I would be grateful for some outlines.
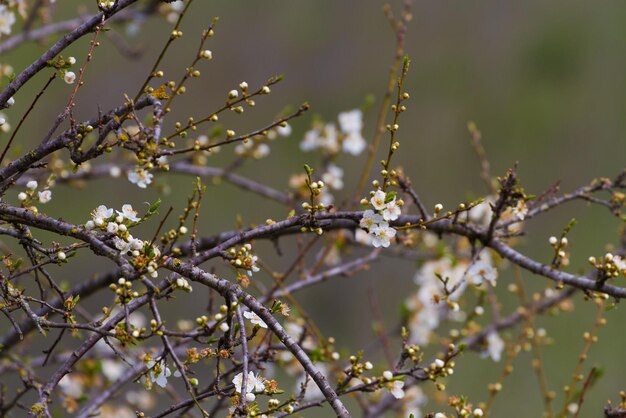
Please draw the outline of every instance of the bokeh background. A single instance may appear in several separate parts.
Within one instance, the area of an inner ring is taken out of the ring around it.
[[[488,0],[469,2],[442,0],[414,2],[406,49],[412,63],[406,86],[411,95],[407,112],[402,116],[399,140],[403,146],[394,163],[403,166],[429,208],[440,202],[449,208],[468,198],[486,194],[466,128],[469,120],[477,122],[494,174],[502,174],[517,161],[522,184],[528,192],[539,194],[558,180],[565,192],[601,176],[614,177],[626,164],[626,9],[621,2],[608,2],[599,7],[592,2],[563,0],[518,2]],[[370,94],[377,99],[366,120],[364,136],[371,140],[394,49],[394,36],[382,12],[382,2],[371,0],[352,1],[318,0],[214,1],[196,0],[183,25],[184,40],[177,42],[163,65],[166,75],[178,79],[195,52],[201,28],[220,16],[215,36],[207,44],[215,59],[201,66],[203,77],[188,84],[188,94],[179,101],[174,117],[209,115],[243,79],[255,87],[274,74],[285,74],[285,80],[274,88],[271,96],[259,99],[256,109],[224,122],[242,132],[263,125],[288,108],[309,101],[312,110],[293,122],[293,136],[273,142],[271,157],[244,165],[240,172],[286,191],[289,174],[301,171],[302,163],[317,164],[319,156],[299,152],[298,144],[316,114],[331,122],[339,112],[360,107]],[[412,281],[416,263],[387,258],[366,273],[322,285],[297,296],[326,335],[335,335],[344,354],[366,347],[373,339],[368,291],[378,295],[386,327],[396,326],[402,300],[416,288]],[[133,97],[170,32],[165,21],[151,18],[133,38],[119,30],[130,46],[143,52],[137,60],[127,59],[104,37],[86,74],[86,84],[78,96],[77,118],[92,118],[99,104],[104,110],[120,103],[125,92]],[[579,220],[571,235],[571,272],[585,272],[588,255],[598,256],[617,243],[618,221],[605,210],[574,202],[527,224],[528,235],[519,248],[543,262],[551,258],[547,237],[558,234],[573,216]],[[159,197],[179,210],[193,186],[190,177],[172,176],[165,194],[156,187],[141,191],[124,180],[99,180],[84,189],[57,187],[46,212],[76,222],[84,222],[98,204],[118,207],[127,202],[136,206]],[[595,309],[578,296],[574,313],[538,320],[555,342],[543,350],[549,386],[561,396],[563,385],[568,383],[583,345],[582,334],[593,324]],[[607,372],[589,395],[581,416],[599,416],[604,402],[625,388],[623,309],[619,306],[606,314],[608,325],[599,334],[600,343],[592,348],[585,370],[596,364]],[[237,214],[247,224],[286,216],[284,208],[226,185],[210,185],[201,219],[201,233],[210,234],[233,228]],[[528,354],[521,354],[514,364],[515,377],[507,379],[492,416],[539,417],[543,406]],[[487,399],[486,383],[495,381],[502,367],[471,352],[458,359],[455,376],[446,383],[450,394],[467,394],[473,402]],[[67,100],[68,85],[56,83],[20,136],[17,151],[36,144]],[[0,57],[20,71],[45,49],[33,44]],[[109,267],[83,256],[76,258],[68,278],[71,283]],[[16,97],[18,104],[7,112],[14,125],[47,75],[42,74]],[[365,157],[343,156],[340,161],[346,171],[346,197],[352,194]],[[206,295],[197,294],[169,314],[190,317],[201,315]],[[294,254],[285,239],[283,259],[273,254],[271,246],[261,247],[268,263],[278,266]],[[93,11],[93,2],[63,1],[58,17],[71,16],[77,7]],[[497,289],[503,295],[504,313],[512,312],[514,300],[505,294],[512,275],[502,274]],[[86,37],[65,53],[83,60],[89,43]],[[232,150],[223,150],[209,163],[223,167],[234,159]],[[530,290],[544,287],[544,279],[524,274]],[[374,348],[370,358],[383,360],[382,351]],[[439,410],[433,399],[424,411]],[[305,416],[325,416],[323,412],[314,411]],[[397,1],[391,3],[397,11],[402,4]],[[164,176],[154,182],[164,186]],[[157,226],[146,227],[146,236]]]

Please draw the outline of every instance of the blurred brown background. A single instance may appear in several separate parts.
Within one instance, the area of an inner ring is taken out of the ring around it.
[[[408,31],[407,52],[412,61],[407,87],[412,96],[400,125],[401,150],[395,163],[403,166],[428,206],[441,202],[447,207],[486,193],[479,177],[479,166],[469,142],[466,125],[471,120],[478,124],[496,176],[518,161],[522,183],[528,192],[539,194],[559,179],[565,192],[600,176],[614,177],[626,162],[626,7],[620,2],[597,3],[580,1],[444,1],[414,1],[413,18]],[[285,74],[285,81],[274,87],[272,95],[258,100],[256,109],[224,121],[240,132],[266,124],[289,105],[294,107],[307,100],[313,109],[295,122],[292,137],[274,141],[270,158],[248,164],[240,172],[285,190],[289,175],[319,161],[315,154],[301,154],[297,146],[315,113],[332,122],[339,112],[361,106],[368,94],[382,98],[395,39],[382,13],[382,2],[319,0],[214,1],[196,0],[183,26],[185,37],[176,43],[163,65],[166,75],[178,79],[195,52],[200,31],[216,16],[220,17],[215,36],[207,44],[215,59],[200,66],[202,77],[191,82],[174,115],[180,118],[210,114],[243,79],[255,87],[272,75]],[[380,298],[387,327],[395,326],[400,303],[415,287],[412,280],[416,264],[389,259],[351,280],[338,280],[300,294],[299,298],[327,335],[336,335],[339,347],[355,352],[372,340],[367,292],[370,287]],[[121,102],[124,93],[134,96],[171,29],[162,20],[150,19],[135,38],[124,35],[130,45],[145,51],[139,60],[124,59],[105,38],[86,74],[86,84],[78,96],[77,116],[82,119],[94,116],[98,103],[104,110]],[[551,258],[547,237],[558,234],[573,216],[580,220],[570,236],[572,252],[570,272],[584,272],[587,256],[604,254],[607,244],[616,244],[619,221],[600,209],[575,202],[527,224],[529,235],[521,247],[524,252],[546,262]],[[582,333],[592,325],[595,310],[576,297],[576,313],[538,321],[556,341],[543,350],[549,386],[561,396],[563,385],[568,384],[582,346]],[[623,308],[607,312],[608,326],[600,331],[600,344],[593,347],[584,371],[596,364],[607,372],[592,391],[580,416],[599,416],[604,402],[625,388]],[[154,201],[159,193],[153,188],[143,192],[123,180],[99,181],[82,191],[58,186],[47,213],[83,223],[97,204],[118,207],[127,202],[139,207],[143,201]],[[233,228],[236,213],[248,224],[286,216],[283,208],[225,185],[208,189],[201,231],[207,234]],[[516,359],[514,377],[507,380],[492,417],[540,417],[543,406],[527,353]],[[446,384],[451,394],[468,394],[473,402],[487,398],[486,384],[496,380],[502,366],[471,353],[459,359],[454,377]],[[36,143],[65,103],[70,89],[59,81],[19,138],[22,151]],[[174,176],[170,193],[160,197],[178,210],[192,189],[190,177]],[[6,112],[14,125],[47,75],[41,75],[18,95],[16,106]],[[36,58],[44,47],[31,45],[0,57],[19,70]],[[340,160],[347,172],[345,195],[349,197],[365,157],[345,156]],[[233,160],[232,150],[223,149],[209,163],[223,166]],[[97,272],[90,258],[81,255],[74,262],[77,270]],[[206,295],[193,293],[198,308],[183,312],[188,318],[201,315]],[[66,53],[83,60],[88,42],[86,37]],[[371,139],[378,100],[367,118],[364,136]],[[80,2],[64,0],[59,16],[69,16]],[[497,287],[507,301],[506,286],[512,279],[509,271],[501,276]],[[272,254],[271,246],[261,247],[267,261],[277,267],[282,262]],[[525,274],[530,289],[541,289],[545,280]],[[289,260],[290,241],[284,240],[285,260]],[[432,401],[424,411],[438,410]],[[507,314],[515,307],[510,302],[504,309]],[[93,12],[93,1],[82,5]],[[149,236],[157,222],[144,232]],[[77,272],[69,281],[81,280]],[[306,416],[322,416],[318,410]],[[380,350],[372,354],[382,360]]]

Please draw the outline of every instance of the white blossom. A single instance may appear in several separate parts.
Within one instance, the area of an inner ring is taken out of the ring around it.
[[[81,397],[83,393],[83,388],[80,380],[69,374],[66,374],[59,382],[58,384],[64,394],[72,398],[77,399]]]
[[[91,214],[92,218],[96,225],[101,225],[113,215],[114,210],[103,205],[99,205]]]
[[[330,123],[323,126],[324,127],[317,126],[306,132],[303,140],[300,144],[300,149],[305,152],[314,150],[320,148],[329,153],[333,154],[339,152],[339,146],[337,130],[334,124]]]
[[[112,233],[117,233],[119,229],[119,224],[118,224],[114,222],[109,222],[107,225],[107,232]]]
[[[247,311],[243,313],[243,316],[248,319],[251,323],[255,325],[259,325],[262,328],[268,328],[266,323],[255,313],[251,311]]]
[[[6,5],[0,5],[0,34],[10,35],[11,31],[11,26],[16,22],[15,14],[11,11],[7,9]]]
[[[386,208],[386,204],[385,201],[386,197],[386,193],[385,192],[381,190],[377,190],[370,200],[371,204],[373,205],[376,210],[382,210]]]
[[[356,156],[360,154],[365,149],[367,144],[365,140],[360,133],[350,133],[342,140],[342,149],[345,153],[350,154]]]
[[[26,187],[31,190],[35,190],[38,186],[38,182],[34,180],[32,180],[27,182]]]
[[[355,232],[355,241],[361,244],[366,245],[372,245],[372,236],[366,232],[361,229],[357,229]]]
[[[342,131],[347,134],[356,132],[360,133],[362,129],[363,125],[363,114],[361,110],[355,108],[355,110],[339,113],[338,118],[339,124]]]
[[[485,281],[490,282],[492,286],[495,286],[498,275],[497,269],[494,266],[490,254],[486,251],[482,251],[477,259],[467,270],[467,275],[470,281],[477,286],[481,285]]]
[[[68,84],[72,84],[74,83],[76,78],[76,74],[74,72],[70,71],[66,71],[63,77],[64,81]]]
[[[109,171],[109,175],[114,178],[118,178],[121,174],[121,169],[117,166],[113,165],[110,169]]]
[[[512,212],[514,216],[523,221],[528,213],[528,209],[524,200],[523,199],[519,199],[515,207],[513,207]]]
[[[150,370],[149,375],[150,380],[158,385],[163,388],[165,388],[167,384],[167,378],[172,375],[171,370],[167,367],[163,361],[159,362],[158,365],[155,361],[151,360],[145,366]],[[156,372],[155,369],[160,369]]]
[[[387,221],[397,220],[401,212],[401,210],[397,203],[395,197],[393,200],[387,203],[384,209],[382,214],[383,218]]]
[[[291,125],[287,124],[284,125],[286,126],[283,126],[279,125],[276,130],[280,136],[286,137],[290,136],[292,132],[292,128]]]
[[[360,221],[359,226],[366,229],[370,230],[376,225],[383,222],[383,217],[371,210],[367,210],[363,212],[363,216]]]
[[[265,391],[265,384],[263,378],[255,375],[252,371],[250,371],[247,378],[246,383],[246,393],[261,392]],[[235,375],[232,381],[235,387],[235,391],[238,393],[242,393],[243,379],[243,373],[238,373],[240,374]]]
[[[138,222],[142,219],[136,215],[138,212],[134,210],[130,204],[124,204],[122,207],[122,211],[116,211],[119,215],[133,222]]]
[[[137,168],[133,171],[128,172],[128,180],[132,183],[136,185],[141,188],[146,188],[152,181],[153,175],[146,170],[142,168]]]
[[[131,250],[131,247],[129,243],[125,240],[117,236],[113,238],[113,240],[114,246],[119,250],[121,254],[125,254]]]
[[[396,231],[393,227],[389,227],[387,223],[383,222],[372,228],[369,233],[373,235],[372,245],[377,248],[382,247],[386,248],[390,246],[391,240],[396,235]]]
[[[499,336],[497,332],[493,331],[488,334],[486,338],[487,345],[487,349],[481,354],[481,357],[490,357],[493,361],[498,362],[500,361],[502,352],[505,346],[504,342]]]
[[[404,383],[405,382],[398,380],[394,380],[396,381],[391,382],[388,387],[389,392],[397,399],[401,399],[404,398],[405,394],[404,389],[403,391]]]
[[[344,185],[343,180],[344,170],[340,167],[333,164],[329,164],[326,172],[322,175],[322,179],[329,187],[333,189],[338,190],[342,189]]]
[[[51,200],[52,194],[50,190],[46,190],[38,192],[38,196],[39,202],[43,204],[48,202]]]

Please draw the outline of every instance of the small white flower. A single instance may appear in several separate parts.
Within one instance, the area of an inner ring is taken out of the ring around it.
[[[141,188],[146,188],[152,181],[153,175],[146,170],[142,168],[136,168],[135,170],[128,173],[128,180],[132,183],[136,185]]]
[[[50,190],[46,190],[38,192],[38,198],[40,203],[44,204],[50,201],[51,199],[52,194]]]
[[[376,226],[371,229],[369,233],[373,235],[372,245],[377,248],[382,247],[386,248],[390,246],[391,240],[396,234],[396,229],[389,227],[387,223],[383,222]]]
[[[72,398],[77,399],[81,397],[83,392],[83,388],[80,380],[72,376],[73,375],[66,374],[59,382],[58,384],[65,395],[66,395]]]
[[[28,197],[28,195],[26,193],[22,192],[21,191],[18,195],[18,199],[21,201],[25,201]]]
[[[345,153],[350,154],[354,156],[361,154],[366,147],[366,142],[364,138],[363,138],[360,133],[350,133],[346,136],[342,142],[342,149]]]
[[[372,236],[363,230],[358,228],[355,232],[355,241],[361,244],[366,245],[372,245]]]
[[[372,210],[367,210],[363,212],[363,216],[360,221],[359,226],[366,229],[370,230],[376,225],[383,222],[383,217]]]
[[[446,414],[438,412],[438,413],[435,414],[434,418],[448,418]]]
[[[401,212],[401,210],[397,203],[395,197],[393,200],[387,203],[385,208],[382,213],[383,217],[386,221],[390,221],[398,219],[399,216]]]
[[[38,186],[38,182],[34,180],[30,180],[32,181],[27,182],[26,187],[31,190],[35,190]]]
[[[91,230],[95,228],[95,224],[93,220],[89,220],[85,223],[85,227],[87,230]]]
[[[0,5],[0,34],[10,35],[11,31],[11,26],[15,23],[16,19],[14,13],[7,9],[6,5]]]
[[[445,366],[445,362],[443,360],[439,359],[435,359],[434,363],[436,367],[440,369],[444,367]]]
[[[107,379],[111,382],[117,381],[124,373],[125,369],[125,365],[121,361],[117,361],[109,359],[102,359],[102,372]]]
[[[159,157],[156,160],[158,166],[162,168],[167,166],[168,162],[168,160],[167,156],[164,155]]]
[[[237,99],[239,95],[239,92],[237,90],[233,89],[228,94],[228,98],[232,100],[233,99]]]
[[[15,103],[15,101],[14,97],[11,97],[7,100],[6,105],[8,107],[10,107],[14,105]]]
[[[203,50],[200,54],[201,57],[205,59],[210,60],[212,59],[212,51],[208,50]]]
[[[125,254],[129,251],[131,250],[130,245],[127,241],[117,236],[113,238],[113,242],[115,246],[120,252],[121,254]]]
[[[391,383],[388,387],[389,392],[397,399],[401,399],[405,397],[405,393],[403,389],[404,385],[404,381],[396,380],[392,382]]]
[[[483,410],[479,408],[475,408],[477,409],[474,409],[473,414],[475,417],[482,417],[484,414]]]
[[[291,125],[287,124],[284,125],[286,126],[280,126],[280,124],[277,128],[277,131],[280,136],[286,137],[290,136],[292,132],[292,128]]]
[[[482,358],[489,356],[494,362],[499,362],[501,358],[501,354],[504,348],[505,344],[503,340],[499,337],[498,333],[494,331],[488,334],[486,338],[487,346],[486,351],[481,354]]]
[[[528,213],[528,209],[524,200],[523,199],[519,199],[516,205],[512,210],[512,212],[518,219],[523,221]]]
[[[107,225],[107,232],[112,233],[117,233],[119,229],[119,224],[118,224],[114,222],[109,222]]]
[[[122,206],[122,211],[116,211],[119,215],[133,222],[138,222],[142,219],[141,218],[137,216],[137,211],[133,210],[132,205],[128,204],[126,204]]]
[[[118,178],[121,174],[121,170],[117,165],[116,167],[115,165],[111,167],[109,171],[109,175],[114,178]]]
[[[132,250],[139,250],[143,249],[144,245],[144,241],[143,241],[140,239],[136,239],[131,236],[128,237],[129,244]]]
[[[68,64],[73,65],[76,63],[76,58],[72,56],[70,56],[69,58],[68,56],[67,62]]]
[[[373,205],[376,210],[382,210],[386,208],[386,204],[385,201],[386,197],[386,193],[385,192],[381,190],[377,190],[370,200],[371,204]]]
[[[391,380],[393,377],[393,373],[391,371],[387,370],[386,369],[383,373],[383,378],[387,380]]]
[[[92,218],[96,224],[100,224],[100,225],[104,223],[104,220],[108,220],[113,214],[114,210],[103,205],[99,205],[91,214]],[[98,218],[100,221],[100,223],[97,222]]]
[[[268,144],[262,143],[261,143],[254,149],[253,153],[253,157],[256,159],[260,159],[265,157],[269,155],[270,153],[270,148]]]
[[[66,259],[66,255],[63,251],[59,251],[57,254],[57,258],[62,261]]]
[[[322,179],[324,183],[328,184],[329,187],[333,189],[338,190],[342,189],[344,185],[343,181],[343,177],[344,171],[342,168],[337,166],[333,164],[329,164],[326,173],[322,174]]]
[[[158,365],[155,361],[151,360],[146,365],[149,370],[150,370],[149,374],[150,380],[158,385],[163,388],[165,388],[167,384],[167,379],[172,374],[170,369],[161,361]],[[155,369],[159,369],[156,372]]]
[[[488,252],[485,251],[480,254],[478,258],[467,270],[467,275],[470,281],[475,285],[480,286],[485,281],[490,282],[492,286],[495,286],[498,275],[497,269],[493,265],[491,258]]]
[[[268,328],[266,323],[255,313],[251,311],[247,311],[243,313],[243,316],[248,319],[251,323],[255,325],[259,325],[262,328]]]
[[[259,392],[263,392],[265,389],[265,384],[263,378],[255,375],[252,371],[250,371],[247,378],[246,383],[246,393]],[[235,391],[238,393],[241,393],[243,384],[243,373],[238,373],[240,374],[235,375],[232,381],[235,387]]]
[[[321,144],[322,139],[321,138],[321,133],[319,129],[313,129],[305,132],[304,138],[300,144],[300,149],[304,152],[312,151],[318,148]]]
[[[64,78],[64,81],[68,84],[72,84],[74,83],[76,78],[76,74],[74,72],[70,71],[66,71],[63,78]]]
[[[223,332],[225,333],[226,332],[230,329],[229,325],[225,322],[223,322],[219,325],[219,329]]]
[[[347,134],[357,132],[358,134],[362,130],[363,124],[363,115],[361,110],[356,109],[354,110],[340,113],[338,116],[339,124],[342,131]]]

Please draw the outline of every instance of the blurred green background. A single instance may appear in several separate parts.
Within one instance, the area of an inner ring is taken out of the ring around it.
[[[518,162],[522,184],[529,193],[539,194],[558,180],[566,192],[599,176],[614,177],[626,163],[626,9],[621,2],[602,3],[563,0],[514,2],[489,0],[470,2],[444,0],[414,3],[406,50],[412,61],[406,86],[412,97],[402,118],[399,139],[403,146],[394,163],[402,165],[429,208],[440,202],[450,208],[468,197],[486,194],[466,128],[468,120],[477,122],[495,176]],[[382,2],[370,0],[352,1],[318,0],[214,1],[196,0],[182,28],[186,36],[172,48],[163,67],[167,76],[178,79],[194,55],[200,31],[216,16],[221,17],[214,36],[207,44],[215,59],[200,66],[202,77],[191,82],[172,115],[184,120],[189,116],[201,117],[222,104],[227,92],[245,79],[253,88],[277,73],[286,76],[269,97],[258,99],[256,109],[223,121],[240,132],[262,126],[286,108],[308,101],[313,109],[293,123],[293,136],[273,142],[270,158],[244,165],[240,172],[286,191],[289,174],[301,171],[302,163],[316,164],[318,156],[299,152],[298,144],[316,114],[331,122],[339,112],[362,106],[367,95],[382,98],[394,49],[394,36],[382,12]],[[367,289],[378,295],[387,327],[396,326],[400,302],[415,289],[412,279],[417,265],[391,258],[348,280],[336,280],[297,295],[326,335],[336,335],[338,347],[353,353],[373,340]],[[86,75],[86,84],[77,97],[77,119],[86,119],[121,102],[124,92],[133,97],[169,34],[169,26],[159,19],[150,19],[135,38],[123,35],[131,46],[144,52],[138,61],[121,56],[111,42],[103,38]],[[573,216],[580,221],[570,235],[572,272],[584,272],[588,255],[601,256],[616,241],[619,222],[605,210],[574,202],[527,224],[528,236],[521,245],[522,251],[544,262],[551,258],[547,237],[558,234]],[[137,189],[124,179],[99,181],[82,190],[58,187],[45,212],[76,222],[84,222],[95,205],[117,206],[129,202],[138,207],[159,197],[178,210],[192,189],[192,178],[174,175],[168,195]],[[577,297],[575,313],[538,321],[556,342],[543,350],[550,389],[558,391],[557,408],[583,345],[582,334],[593,324],[595,309]],[[592,348],[584,372],[596,364],[607,372],[589,395],[580,417],[600,416],[603,403],[624,388],[626,337],[622,331],[623,308],[607,312],[608,326],[600,331],[600,343]],[[231,228],[238,213],[246,224],[285,217],[285,209],[226,185],[209,186],[200,231],[207,235]],[[505,382],[504,389],[494,407],[493,417],[540,417],[543,405],[528,353],[515,360],[515,374]],[[486,384],[496,380],[502,367],[471,352],[458,359],[455,376],[446,383],[450,394],[467,394],[473,402],[487,399]],[[67,100],[69,86],[57,82],[20,135],[18,148],[24,150],[37,142]],[[41,74],[16,96],[17,104],[6,112],[14,126],[47,75]],[[40,45],[31,45],[1,56],[0,60],[21,70],[45,49]],[[346,197],[350,196],[366,157],[340,157],[346,173]],[[80,256],[73,263],[75,270],[67,279],[75,283],[84,274],[111,267]],[[287,265],[293,253],[289,239],[281,241],[284,257],[274,256],[271,246],[259,245],[265,260],[274,266]],[[198,293],[178,313],[189,318],[201,315],[206,295]],[[93,2],[64,1],[58,16],[70,16],[77,6],[93,11]],[[89,46],[87,37],[63,54],[76,56],[81,63]],[[367,116],[364,136],[371,140],[379,99]],[[233,160],[232,150],[223,149],[209,163],[224,166]],[[501,276],[497,287],[505,301],[514,302],[504,291],[513,278],[509,272]],[[525,273],[530,290],[544,287],[544,280]],[[423,411],[440,410],[432,400]],[[146,237],[156,228],[156,222],[144,229]],[[511,313],[515,304],[509,303],[502,312]],[[381,350],[370,355],[382,361]],[[305,416],[323,416],[319,410]],[[399,11],[400,2],[391,3]]]

